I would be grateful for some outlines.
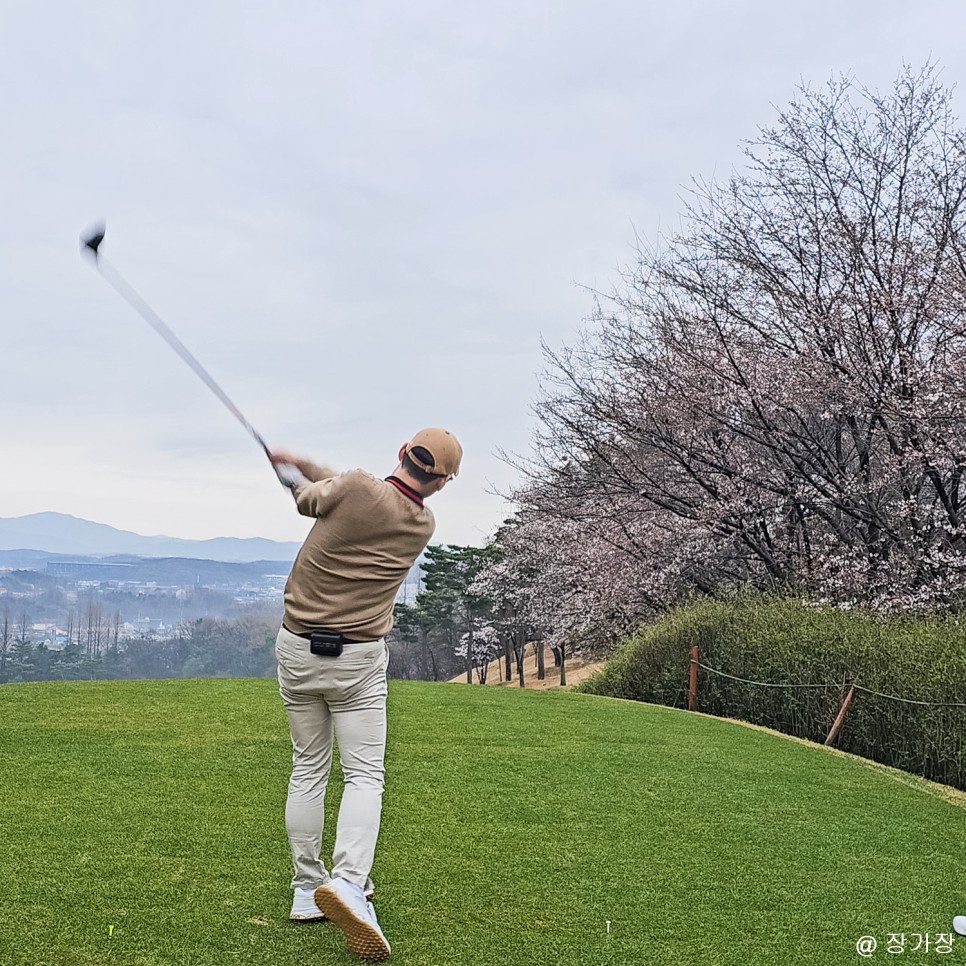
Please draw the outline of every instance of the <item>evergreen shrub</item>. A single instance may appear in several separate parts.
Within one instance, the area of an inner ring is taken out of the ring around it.
[[[858,609],[837,609],[786,599],[741,596],[726,600],[705,600],[674,609],[623,642],[602,670],[576,688],[584,692],[686,708],[691,646],[699,645],[701,663],[731,676],[774,685],[824,685],[820,687],[766,687],[738,682],[699,668],[698,711],[738,719],[823,743],[851,684],[888,695],[935,704],[966,703],[966,624],[962,618],[887,617]],[[840,749],[959,788],[966,788],[966,707],[934,707],[905,703],[857,690],[837,744]]]

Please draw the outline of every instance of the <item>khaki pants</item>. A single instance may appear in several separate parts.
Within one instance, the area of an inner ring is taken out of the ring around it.
[[[384,640],[345,644],[342,655],[336,658],[311,655],[308,641],[282,628],[275,641],[280,691],[288,716],[293,747],[293,766],[284,816],[294,865],[293,888],[314,888],[329,881],[330,876],[320,858],[325,792],[332,760],[333,734],[338,745],[345,785],[338,817],[331,878],[342,877],[367,889],[379,830],[384,782],[388,650]]]

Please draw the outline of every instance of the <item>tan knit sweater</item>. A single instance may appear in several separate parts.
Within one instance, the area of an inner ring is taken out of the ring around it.
[[[391,484],[359,469],[339,474],[325,466],[308,465],[310,482],[296,485],[292,491],[300,514],[317,518],[294,563],[286,585],[284,600],[284,623],[292,632],[303,633],[316,626],[339,630],[352,640],[376,640],[392,628],[394,598],[409,570],[430,539],[435,527],[434,515]]]

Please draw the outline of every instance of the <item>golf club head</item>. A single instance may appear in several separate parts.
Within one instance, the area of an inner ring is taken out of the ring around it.
[[[98,249],[105,236],[106,226],[102,221],[94,225],[83,234],[81,236],[81,248],[82,252],[89,252],[96,260],[98,256]]]

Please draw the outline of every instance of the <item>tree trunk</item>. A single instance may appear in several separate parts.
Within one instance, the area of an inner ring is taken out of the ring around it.
[[[0,682],[5,681],[7,654],[10,642],[10,625],[9,612],[5,607],[2,628],[2,634],[0,634]]]
[[[421,643],[425,653],[428,655],[432,671],[432,681],[439,681],[437,663],[432,646],[428,644],[426,629],[420,629]]]
[[[566,645],[562,643],[559,649],[560,653],[560,686],[563,687],[567,686],[565,651]]]
[[[537,680],[544,680],[546,676],[544,643],[541,640],[535,643],[536,656],[537,676]]]

